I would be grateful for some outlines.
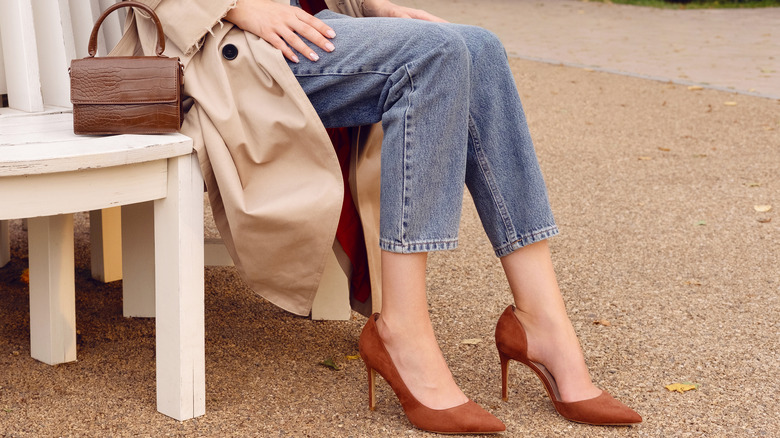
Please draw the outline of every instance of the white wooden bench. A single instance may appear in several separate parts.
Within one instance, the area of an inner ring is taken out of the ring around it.
[[[31,356],[51,365],[76,360],[72,212],[90,211],[93,277],[107,282],[123,278],[123,315],[157,317],[157,375],[158,411],[182,421],[205,413],[203,338],[203,272],[204,260],[202,182],[189,138],[180,135],[146,136],[80,137],[72,134],[67,68],[72,58],[86,56],[87,38],[99,12],[117,0],[83,0],[66,2],[51,0],[0,0],[0,97],[11,107],[0,109],[0,268],[10,260],[8,219],[28,218],[30,259]],[[329,260],[312,311],[312,319],[349,319],[348,279],[337,261],[346,257],[337,245]],[[98,55],[102,55],[121,38],[121,11],[108,17],[101,30]],[[205,241],[205,264],[232,265],[220,240]],[[192,205],[193,187],[198,192],[197,205]]]
[[[148,308],[150,295],[156,314],[156,352],[157,410],[181,421],[205,413],[205,369],[203,256],[203,184],[191,139],[182,135],[83,137],[73,135],[67,71],[71,58],[84,56],[88,34],[105,1],[1,0],[0,10],[3,68],[0,77],[0,94],[7,95],[9,107],[0,110],[0,265],[8,261],[8,219],[28,218],[31,356],[46,363],[55,364],[76,360],[76,340],[73,236],[73,213],[123,205],[121,214],[135,217],[124,226],[125,297],[141,296],[140,301]],[[120,17],[115,17],[105,32],[106,40],[118,40]],[[133,293],[133,284],[146,284],[151,277],[154,286]],[[153,271],[141,269],[151,259]]]

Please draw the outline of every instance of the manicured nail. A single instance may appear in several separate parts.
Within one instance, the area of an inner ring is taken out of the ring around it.
[[[327,42],[325,46],[327,51],[332,52],[334,49],[335,51],[335,47],[332,43],[328,42]]]
[[[335,32],[331,29],[326,32],[326,35],[330,38],[334,38],[336,36]]]
[[[292,56],[292,61],[295,63],[299,63],[299,58],[295,55]]]
[[[310,55],[310,57],[313,61],[317,61],[319,60],[319,56],[315,53],[313,51]]]

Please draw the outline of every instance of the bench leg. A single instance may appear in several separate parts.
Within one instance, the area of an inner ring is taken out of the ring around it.
[[[122,261],[122,269],[124,273],[123,288],[123,316],[128,317],[155,317],[155,274],[154,209],[153,201],[129,205],[121,207]]]
[[[319,287],[316,293],[312,306],[311,316],[312,320],[349,320],[351,317],[351,311],[349,291],[349,279],[340,265],[339,258],[340,257],[348,262],[348,257],[339,244],[335,241],[333,252],[329,253]]]
[[[91,271],[93,278],[104,283],[121,280],[123,276],[122,267],[121,222],[120,207],[112,207],[107,209],[91,211],[90,216]]]
[[[203,183],[197,158],[193,155],[170,159],[168,166],[168,197],[154,202],[155,255],[156,265],[156,317],[157,401],[158,411],[178,420],[184,420],[205,414],[205,344],[204,311]]]
[[[10,240],[9,221],[5,220],[0,220],[0,267],[5,266],[10,260]]]
[[[223,241],[219,238],[205,238],[204,251],[205,256],[204,260],[205,266],[234,266],[233,260],[229,254]]]
[[[73,215],[67,214],[55,216],[32,218],[28,220],[29,259],[30,269],[30,321],[31,357],[51,365],[76,361],[75,275],[74,259]]]

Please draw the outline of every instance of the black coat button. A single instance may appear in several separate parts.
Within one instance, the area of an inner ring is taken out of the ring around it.
[[[232,44],[226,44],[222,49],[222,54],[224,58],[228,60],[232,60],[236,58],[238,54],[238,50],[236,46]]]

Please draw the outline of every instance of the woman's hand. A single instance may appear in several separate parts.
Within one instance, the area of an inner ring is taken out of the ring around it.
[[[253,33],[281,51],[286,58],[298,64],[299,60],[292,48],[313,61],[320,59],[301,38],[302,37],[328,52],[334,51],[335,47],[328,39],[335,37],[335,32],[323,22],[299,8],[273,2],[272,0],[242,0],[237,2],[236,7],[230,10],[224,18],[243,30]]]
[[[371,17],[385,17],[410,18],[424,20],[434,22],[446,22],[446,21],[423,10],[410,8],[397,5],[388,0],[364,0],[362,7],[364,15]]]

